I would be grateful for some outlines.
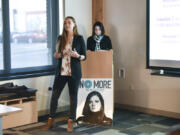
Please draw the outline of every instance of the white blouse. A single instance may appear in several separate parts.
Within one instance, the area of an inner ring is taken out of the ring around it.
[[[67,50],[68,51],[72,51],[72,43],[73,42],[69,43],[66,45],[64,50],[63,51],[62,63],[61,70],[61,75],[64,76],[71,76],[71,56],[66,55]]]

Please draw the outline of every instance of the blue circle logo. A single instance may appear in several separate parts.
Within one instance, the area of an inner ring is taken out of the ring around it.
[[[84,84],[86,89],[87,87],[88,89],[92,87],[92,81],[88,80],[86,80]]]

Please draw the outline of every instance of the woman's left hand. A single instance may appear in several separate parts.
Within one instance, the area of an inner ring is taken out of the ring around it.
[[[78,51],[71,51],[70,56],[75,58],[79,58],[80,55],[76,52]]]

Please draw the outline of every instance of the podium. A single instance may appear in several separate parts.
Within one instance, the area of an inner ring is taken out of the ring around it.
[[[86,56],[87,54],[87,58],[86,60],[81,62],[82,72],[82,77],[78,93],[77,117],[78,120],[86,122],[92,124],[108,125],[112,123],[114,108],[114,91],[113,70],[113,52],[112,50],[110,51],[97,51],[95,52],[87,51]],[[101,120],[98,119],[101,118]]]
[[[81,62],[82,70],[82,78],[113,78],[113,51],[101,51],[95,52],[87,51],[87,57],[86,61]]]

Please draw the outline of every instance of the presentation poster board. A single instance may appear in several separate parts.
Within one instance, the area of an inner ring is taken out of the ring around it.
[[[78,92],[78,101],[76,117],[78,122],[81,123],[95,124],[104,125],[110,125],[112,124],[114,108],[114,91],[113,70],[113,61],[112,63],[113,57],[113,52],[111,51],[104,51],[92,52],[88,51],[87,54],[87,60],[83,62],[82,63],[82,71],[83,77],[82,77]]]

